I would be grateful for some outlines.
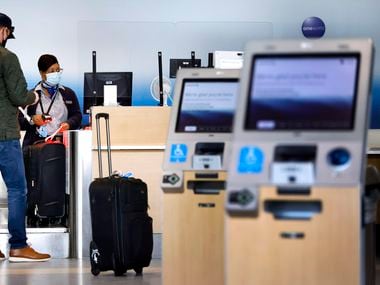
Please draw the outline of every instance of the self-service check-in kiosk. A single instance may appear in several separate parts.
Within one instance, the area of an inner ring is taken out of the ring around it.
[[[163,245],[163,285],[224,284],[224,194],[226,185],[226,169],[229,158],[233,121],[237,100],[239,70],[200,69],[180,69],[177,74],[174,98],[163,165],[164,173],[161,186],[164,192]]]
[[[241,91],[235,121],[232,153],[228,176],[226,199],[227,216],[226,221],[226,285],[317,285],[364,284],[362,202],[366,148],[366,138],[373,46],[370,40],[354,40],[289,41],[252,42],[247,45],[241,79]]]

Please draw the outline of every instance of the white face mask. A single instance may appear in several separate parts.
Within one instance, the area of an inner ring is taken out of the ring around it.
[[[47,73],[46,76],[46,81],[49,85],[54,86],[58,85],[60,83],[62,72],[53,72],[51,73]]]

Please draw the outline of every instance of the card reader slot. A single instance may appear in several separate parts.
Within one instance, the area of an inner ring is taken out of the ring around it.
[[[221,142],[212,142],[214,143],[208,142],[200,142],[195,144],[195,155],[223,155],[224,150],[224,146],[225,144]]]
[[[311,194],[311,190],[310,187],[300,187],[282,186],[277,188],[277,193],[280,195],[304,195],[306,196]]]
[[[302,162],[315,161],[317,149],[315,145],[278,145],[280,146],[276,146],[274,156],[274,161],[277,162]]]
[[[218,179],[219,176],[218,173],[195,173],[195,178],[198,179]]]
[[[312,201],[293,201],[269,200],[265,200],[264,203],[264,208],[267,213],[272,213],[275,219],[284,220],[310,220],[315,215],[322,211],[322,205],[321,201],[316,200]]]
[[[223,180],[219,181],[195,181],[191,180],[187,182],[187,188],[194,191],[195,194],[208,194],[215,195],[219,194],[220,191],[224,191],[226,187],[226,181]]]

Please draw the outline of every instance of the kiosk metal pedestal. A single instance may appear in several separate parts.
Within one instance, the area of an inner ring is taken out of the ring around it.
[[[224,202],[226,183],[226,163],[229,159],[232,122],[236,103],[238,74],[238,70],[196,69],[180,69],[177,74],[176,86],[172,110],[164,161],[164,173],[161,185],[164,192],[163,253],[162,267],[163,285],[194,285],[224,284]]]
[[[241,94],[235,121],[231,163],[229,168],[226,198],[226,207],[228,214],[226,221],[226,285],[302,285],[365,284],[364,251],[365,233],[364,229],[362,201],[364,193],[364,174],[366,163],[366,139],[372,59],[372,42],[367,39],[345,40],[252,42],[247,45],[241,81]]]
[[[184,171],[184,188],[182,193],[165,193],[164,198],[164,220],[163,243],[164,247],[163,254],[163,284],[223,284],[224,266],[224,199],[226,172],[215,173],[215,179],[196,179],[197,172],[192,171]],[[203,183],[218,183],[220,187],[211,188],[207,187],[208,193],[203,193],[196,189],[194,184],[201,184]],[[189,189],[189,185],[193,187]]]

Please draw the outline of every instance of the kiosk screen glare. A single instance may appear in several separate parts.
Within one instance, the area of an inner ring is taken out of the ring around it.
[[[223,133],[228,133],[232,131],[233,119],[235,111],[238,91],[238,80],[234,79],[212,80],[213,79],[201,80],[188,80],[184,79],[182,87],[182,93],[178,116],[177,117],[176,132]]]
[[[287,55],[257,56],[253,57],[249,99],[247,106],[245,129],[266,131],[275,130],[344,130],[353,129],[356,95],[358,70],[360,58],[358,54],[341,54],[339,55]]]

